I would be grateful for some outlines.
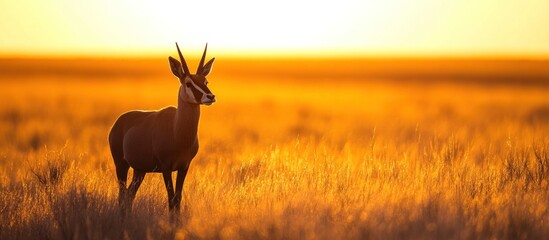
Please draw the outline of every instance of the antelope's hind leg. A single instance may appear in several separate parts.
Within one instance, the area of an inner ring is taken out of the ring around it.
[[[115,165],[119,188],[119,193],[118,200],[122,215],[126,214],[125,213],[125,204],[127,197],[127,192],[126,185],[128,172],[130,165],[125,161],[124,157],[122,145],[122,141],[118,134],[114,134],[117,132],[111,132],[109,139],[109,144],[114,163]]]
[[[127,177],[129,169],[129,165],[127,163],[123,162],[117,165],[115,160],[116,172],[118,180],[119,190],[118,200],[119,206],[121,210],[122,215],[125,215],[127,204],[126,205],[127,197],[127,190],[126,185]]]
[[[146,172],[140,171],[135,169],[134,168],[132,181],[127,191],[127,202],[126,202],[128,210],[131,211],[132,206],[137,192],[145,176]]]

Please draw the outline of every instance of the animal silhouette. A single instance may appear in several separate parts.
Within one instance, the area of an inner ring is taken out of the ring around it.
[[[158,172],[163,174],[163,178],[168,196],[168,204],[170,212],[179,212],[180,208],[182,187],[191,162],[197,153],[199,148],[197,133],[200,114],[200,104],[211,105],[216,101],[215,95],[208,89],[206,76],[211,72],[215,58],[213,58],[204,64],[207,50],[207,43],[202,56],[196,74],[191,74],[177,43],[176,45],[181,62],[169,56],[169,62],[172,73],[179,79],[180,83],[177,108],[170,106],[157,111],[132,111],[122,114],[113,125],[109,134],[109,143],[115,166],[119,185],[119,204],[124,215],[131,208],[137,192],[146,174],[152,172]],[[133,168],[133,178],[128,188],[126,188],[127,175],[130,167]],[[177,171],[175,190],[172,179],[172,171]]]

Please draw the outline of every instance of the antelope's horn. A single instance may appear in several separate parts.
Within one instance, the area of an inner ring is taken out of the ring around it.
[[[199,63],[198,69],[197,70],[197,74],[200,74],[202,72],[204,65],[205,58],[206,56],[207,48],[208,44],[206,42],[206,45],[201,59]]]
[[[178,52],[182,65],[183,69],[185,73],[185,75],[191,74],[190,73],[190,72],[188,68],[187,64],[178,46],[177,42],[176,41],[176,45]]]

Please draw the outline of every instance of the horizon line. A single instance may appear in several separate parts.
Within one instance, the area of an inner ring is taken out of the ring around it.
[[[358,54],[354,55],[350,54],[262,54],[233,54],[221,53],[214,56],[217,58],[223,58],[233,60],[259,59],[270,60],[290,60],[294,59],[311,60],[486,60],[531,61],[549,61],[549,55],[536,55],[498,54]],[[13,59],[30,60],[34,59],[38,60],[89,59],[133,59],[137,60],[154,59],[161,59],[171,55],[162,53],[156,54],[4,54],[0,53],[0,59]],[[189,59],[200,58],[193,56],[188,56]]]

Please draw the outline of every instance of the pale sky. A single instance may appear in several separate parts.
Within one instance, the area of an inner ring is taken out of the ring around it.
[[[184,1],[162,0],[153,1],[127,0],[0,0],[0,56],[163,56],[174,51],[174,41],[191,54],[200,54],[205,43],[209,43],[210,50],[222,55],[293,56],[491,56],[549,57],[549,0],[363,0],[311,1],[288,0],[266,1],[257,0],[205,1]]]

